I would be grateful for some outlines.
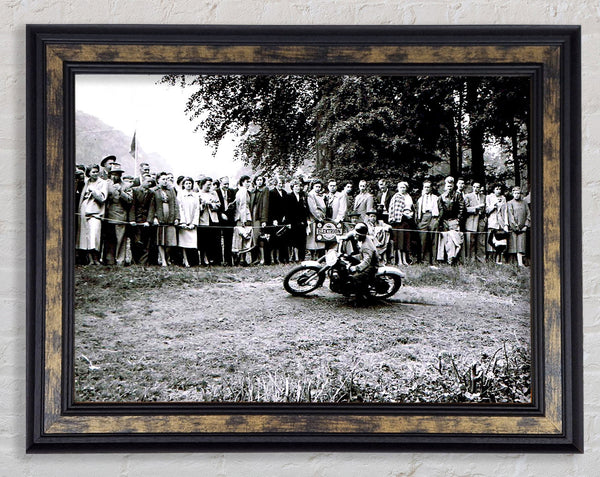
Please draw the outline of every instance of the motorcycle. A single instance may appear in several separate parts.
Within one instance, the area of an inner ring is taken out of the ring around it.
[[[322,286],[327,278],[329,278],[329,288],[335,293],[351,296],[353,292],[348,280],[350,266],[357,264],[356,259],[343,252],[345,240],[339,240],[336,248],[328,251],[324,256],[317,260],[303,261],[300,265],[295,267],[285,276],[283,284],[285,290],[295,296],[305,295]],[[380,266],[368,288],[369,294],[372,298],[386,299],[394,295],[400,288],[405,274],[396,267],[388,266]]]

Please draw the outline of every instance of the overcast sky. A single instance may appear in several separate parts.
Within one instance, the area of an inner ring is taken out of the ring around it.
[[[156,152],[169,161],[176,176],[181,174],[196,177],[200,174],[221,176],[226,175],[235,176],[242,163],[232,161],[233,151],[233,141],[228,141],[220,146],[216,157],[211,156],[212,150],[204,144],[201,131],[194,132],[194,125],[184,113],[185,103],[191,92],[178,86],[159,85],[155,83],[160,79],[161,75],[95,75],[81,74],[76,76],[76,90],[75,95],[76,109],[97,117],[109,125],[120,130],[130,138],[136,130],[138,145],[147,153]]]

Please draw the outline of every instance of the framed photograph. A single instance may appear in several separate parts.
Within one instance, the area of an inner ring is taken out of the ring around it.
[[[580,30],[578,26],[300,27],[267,26],[29,25],[27,29],[27,294],[27,452],[56,452],[112,450],[335,450],[583,452],[582,367],[580,149]]]

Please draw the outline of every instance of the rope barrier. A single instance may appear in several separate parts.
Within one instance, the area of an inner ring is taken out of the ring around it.
[[[102,221],[108,222],[114,224],[137,226],[143,227],[166,226],[182,227],[181,223],[177,225],[171,224],[161,224],[147,223],[142,223],[123,221],[101,217],[95,215],[91,215],[87,217],[92,217]],[[240,226],[209,225],[194,225],[194,228],[226,229],[233,229]],[[261,226],[242,226],[245,227],[251,227],[254,229],[277,228],[285,227],[286,228],[290,228],[293,226],[290,224],[282,224],[278,225],[267,225],[263,227]],[[75,216],[81,216],[82,214],[76,212]]]
[[[159,224],[147,223],[149,224],[123,221],[92,215],[91,217],[114,224],[144,227],[167,226],[171,226],[183,228],[181,223],[177,225],[169,224]],[[396,228],[389,226],[388,231],[399,231],[423,234],[441,234],[446,233],[449,231],[430,230],[414,229]],[[201,229],[221,230],[234,229],[241,226],[210,225],[194,225],[194,228]],[[278,225],[254,226],[243,226],[245,228],[250,227],[254,230],[276,229],[280,229],[284,228],[291,229],[292,225],[290,224],[282,224]],[[474,235],[487,234],[489,230],[484,231],[456,231],[462,233],[469,233]],[[343,225],[355,225],[354,223],[345,221],[344,220]],[[83,214],[76,213],[77,217]]]

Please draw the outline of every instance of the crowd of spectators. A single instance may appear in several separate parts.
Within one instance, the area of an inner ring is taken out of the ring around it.
[[[355,182],[322,181],[318,179],[306,181],[299,177],[286,182],[275,176],[242,176],[233,187],[228,178],[175,176],[168,172],[152,172],[149,164],[141,163],[137,178],[126,174],[114,156],[106,156],[100,163],[76,167],[76,240],[77,262],[83,264],[125,265],[132,264],[166,266],[172,264],[185,266],[273,264],[321,257],[336,241],[325,232],[344,234],[360,222],[366,224],[379,256],[380,262],[400,265],[447,263],[451,264],[492,261],[499,264],[511,259],[521,267],[527,264],[529,241],[530,213],[529,194],[524,198],[520,187],[513,187],[508,201],[502,184],[493,184],[487,195],[481,182],[466,183],[462,178],[446,177],[438,196],[435,185],[427,179],[420,184],[420,194],[409,195],[409,183],[401,180],[393,191],[385,178],[378,181],[376,190],[370,191],[366,179],[357,180],[358,192],[353,194]]]

